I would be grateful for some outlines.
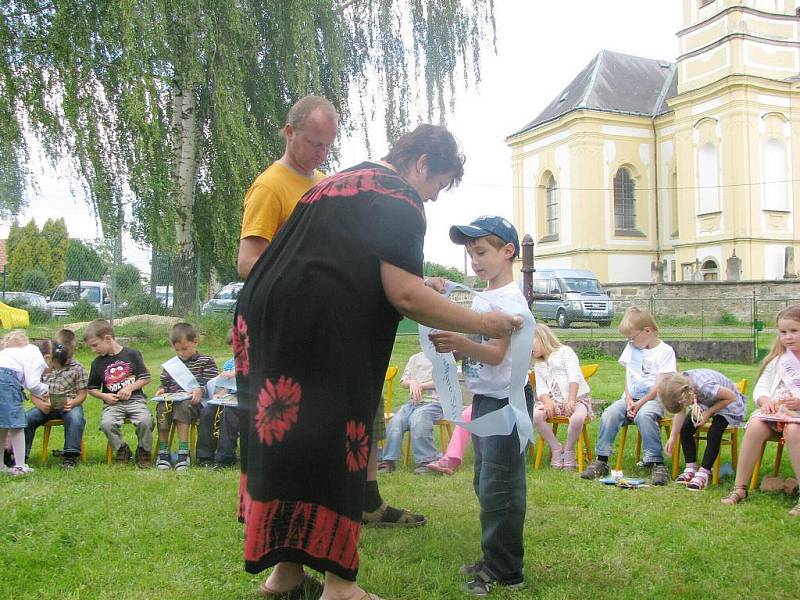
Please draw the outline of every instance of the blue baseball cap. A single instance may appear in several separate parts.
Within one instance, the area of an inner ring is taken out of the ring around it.
[[[454,243],[462,245],[467,243],[468,239],[473,239],[493,235],[499,237],[503,242],[513,244],[515,251],[514,257],[518,256],[520,252],[520,247],[518,234],[514,226],[507,220],[498,216],[485,215],[478,218],[473,221],[468,225],[455,225],[450,228],[449,233],[450,238]]]

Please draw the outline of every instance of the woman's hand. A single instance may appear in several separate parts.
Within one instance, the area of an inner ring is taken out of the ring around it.
[[[506,313],[498,311],[481,313],[481,324],[480,333],[485,336],[491,338],[505,338],[510,336],[517,330],[521,329],[524,323],[522,317],[515,315],[510,315]]]
[[[439,293],[443,293],[445,292],[447,280],[442,277],[426,277],[423,281],[424,285],[431,288]]]

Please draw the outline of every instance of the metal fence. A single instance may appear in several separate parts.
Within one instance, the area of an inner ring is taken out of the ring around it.
[[[232,314],[241,283],[218,280],[208,268],[205,275],[200,261],[196,260],[191,270],[176,268],[176,258],[168,253],[152,252],[149,264],[138,266],[126,261],[115,240],[90,243],[71,240],[61,262],[43,260],[41,256],[33,256],[30,260],[10,259],[0,272],[0,302],[10,306],[27,309],[33,325],[52,322],[54,326],[87,321],[100,317],[114,320],[135,315],[167,315],[192,318],[207,314]],[[36,245],[23,248],[19,246],[13,252],[31,252]]]

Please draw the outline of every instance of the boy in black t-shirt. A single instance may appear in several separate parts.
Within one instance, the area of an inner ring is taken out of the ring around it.
[[[150,382],[150,375],[138,350],[123,346],[117,342],[109,321],[98,319],[88,325],[83,339],[94,353],[99,355],[91,364],[87,390],[91,396],[101,399],[105,403],[100,428],[106,435],[115,454],[115,463],[124,464],[130,460],[132,454],[121,433],[121,426],[126,418],[135,426],[138,442],[136,460],[138,467],[152,466],[152,455],[154,419],[148,407],[142,388]]]

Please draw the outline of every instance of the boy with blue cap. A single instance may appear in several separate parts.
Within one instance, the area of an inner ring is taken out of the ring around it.
[[[472,436],[474,448],[474,488],[479,501],[483,557],[477,563],[462,566],[459,572],[470,580],[462,586],[463,591],[478,596],[486,596],[494,586],[515,588],[523,586],[523,530],[526,508],[525,454],[520,452],[519,438],[515,429],[508,435]],[[518,307],[520,313],[529,310],[526,300],[513,279],[513,261],[519,254],[520,247],[517,232],[511,223],[499,216],[483,216],[469,224],[450,227],[450,238],[455,243],[464,245],[470,257],[475,275],[488,282],[486,292],[473,300],[472,309],[479,313],[492,310],[490,302],[500,298]],[[456,358],[463,358],[463,370],[466,387],[473,393],[472,416],[474,420],[507,406],[510,395],[511,373],[510,339],[474,338],[451,332],[435,332],[429,336],[438,352],[454,352]],[[532,392],[527,386],[525,392],[529,412],[532,407]]]

